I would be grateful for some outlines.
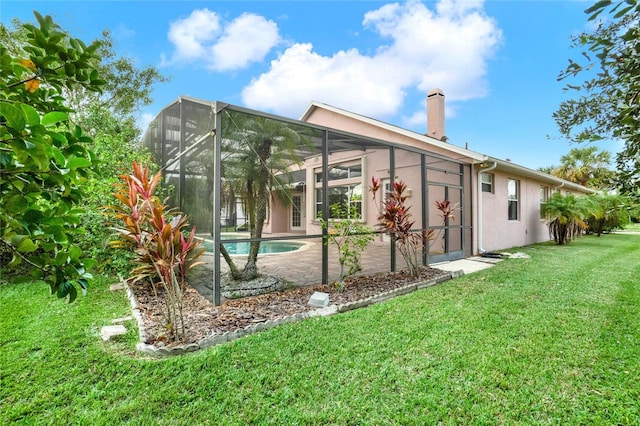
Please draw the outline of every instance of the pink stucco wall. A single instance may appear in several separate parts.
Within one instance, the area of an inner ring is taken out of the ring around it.
[[[408,135],[361,120],[321,108],[314,108],[307,114],[306,121],[324,126],[420,149],[454,159],[459,162],[471,164],[471,187],[465,189],[466,225],[471,224],[472,230],[465,230],[467,249],[467,254],[477,254],[480,250],[493,251],[522,246],[550,240],[545,221],[540,218],[540,186],[546,186],[551,194],[556,184],[547,179],[537,180],[535,171],[525,169],[518,166],[502,165],[491,172],[494,176],[494,184],[493,193],[478,192],[478,164],[488,157],[452,146],[451,152],[442,148],[440,141],[435,141],[435,146],[421,138],[412,138]],[[403,179],[412,191],[410,203],[417,206],[421,205],[420,180],[420,156],[406,151],[396,150],[396,179]],[[371,176],[382,178],[389,178],[389,166],[388,151],[382,149],[378,152],[368,152],[364,154],[363,172],[365,177],[365,186],[369,185]],[[508,220],[507,182],[509,178],[519,180],[519,220]],[[313,184],[307,186],[307,233],[321,233],[319,225],[313,218],[314,199]],[[365,196],[366,202],[364,209],[366,222],[370,225],[374,224],[377,210],[370,197]],[[422,227],[420,210],[416,206],[412,211],[417,227]],[[307,182],[313,182],[312,165],[308,165]],[[340,154],[346,156],[362,155],[362,152],[350,152]],[[333,163],[340,159],[335,155],[328,162]],[[478,197],[482,197],[481,213]],[[478,213],[483,214],[479,221]],[[507,172],[503,170],[517,170]]]
[[[482,248],[487,251],[492,251],[532,244],[549,240],[548,230],[545,221],[540,218],[540,185],[552,188],[547,184],[532,179],[493,170],[494,182],[494,193],[482,192],[482,233]],[[519,220],[508,220],[507,182],[509,178],[518,180],[520,185],[519,204]]]

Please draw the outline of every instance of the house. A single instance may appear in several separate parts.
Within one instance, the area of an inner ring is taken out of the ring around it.
[[[402,146],[412,146],[449,159],[447,163],[440,161],[440,166],[449,177],[434,180],[439,182],[431,189],[438,193],[435,198],[446,198],[462,204],[462,196],[456,188],[460,188],[467,198],[465,208],[467,214],[462,229],[463,244],[469,248],[465,255],[505,249],[546,241],[550,239],[545,221],[541,214],[541,207],[553,192],[581,194],[591,194],[593,190],[571,182],[503,160],[479,153],[447,143],[445,134],[444,95],[440,89],[434,89],[427,94],[427,133],[423,135],[321,103],[313,102],[302,116],[301,121],[320,125],[356,134],[397,143]],[[460,165],[462,172],[461,181],[451,177],[453,163]],[[406,181],[411,182],[418,172],[407,174]],[[431,175],[438,175],[438,167],[434,165]],[[459,244],[456,237],[452,244]]]
[[[372,176],[388,189],[392,181],[405,181],[415,230],[434,229],[438,236],[422,259],[427,263],[454,260],[485,252],[505,249],[550,240],[540,209],[553,191],[589,194],[592,190],[552,176],[448,143],[445,130],[444,94],[436,88],[427,94],[427,134],[421,134],[325,104],[313,102],[298,121],[219,102],[210,102],[182,96],[162,110],[149,126],[142,141],[162,167],[165,182],[174,187],[172,204],[187,214],[202,236],[213,240],[214,253],[225,232],[247,229],[251,222],[264,224],[258,233],[225,235],[233,241],[295,239],[314,241],[322,250],[322,273],[311,280],[328,283],[329,253],[320,217],[330,222],[336,215],[374,226],[381,206],[381,196],[374,200],[368,190]],[[372,262],[395,271],[396,248],[387,236],[379,235],[379,246],[388,246],[387,255],[378,255]],[[446,199],[458,206],[454,219],[443,223],[434,203]],[[221,268],[219,256],[212,256],[215,285],[219,289]],[[255,202],[268,207],[253,219],[249,213],[256,210]],[[269,191],[259,193],[259,182],[268,182]]]

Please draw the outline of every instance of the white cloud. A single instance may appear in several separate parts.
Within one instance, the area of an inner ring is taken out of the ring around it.
[[[417,89],[425,93],[432,88],[439,87],[444,91],[448,102],[465,100],[485,96],[489,87],[486,80],[487,63],[500,43],[502,34],[495,21],[483,13],[482,1],[459,0],[440,0],[433,11],[421,2],[413,0],[403,4],[396,3],[388,4],[365,14],[362,26],[377,33],[388,43],[380,45],[373,55],[364,55],[355,49],[341,50],[327,57],[314,52],[311,43],[297,43],[286,49],[279,58],[271,62],[270,70],[256,78],[243,90],[242,97],[247,106],[259,109],[266,109],[289,116],[299,116],[313,99],[377,118],[392,116],[401,108],[408,91]]]
[[[280,38],[277,25],[272,21],[258,15],[245,13],[233,21],[226,27],[223,36],[212,46],[213,58],[211,68],[219,70],[227,70],[244,68],[251,62],[257,62],[262,61],[272,48],[280,42]]]
[[[169,29],[168,38],[175,47],[172,59],[165,64],[173,64],[179,62],[187,62],[199,59],[205,57],[206,48],[206,44],[212,43],[219,34],[220,30],[220,24],[217,14],[206,9],[194,10],[189,17],[172,22]]]
[[[280,38],[277,25],[273,22],[255,14],[245,13],[228,23],[222,22],[217,14],[206,9],[194,10],[189,17],[172,22],[167,36],[176,49],[168,61],[163,54],[162,61],[163,66],[181,63],[199,62],[204,64],[207,68],[219,71],[226,71],[244,68],[250,63],[262,61],[271,49],[280,42]]]

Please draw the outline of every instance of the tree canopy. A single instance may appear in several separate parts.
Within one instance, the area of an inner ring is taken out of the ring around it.
[[[592,188],[604,190],[611,187],[616,173],[610,169],[611,161],[611,154],[606,150],[598,151],[598,147],[592,146],[580,148],[573,148],[566,154],[561,157],[561,162],[560,166],[552,166],[541,168],[539,170],[575,183]]]
[[[136,127],[136,114],[141,107],[150,103],[152,86],[167,79],[153,67],[139,68],[131,59],[117,55],[111,35],[107,32],[88,46],[80,40],[74,38],[51,19],[34,12],[37,25],[13,20],[11,28],[0,24],[1,76],[0,80],[2,125],[0,132],[0,257],[9,253],[3,260],[3,266],[25,264],[35,277],[44,279],[60,297],[77,295],[75,286],[87,287],[88,269],[97,260],[102,268],[122,267],[128,263],[124,258],[120,262],[107,245],[111,232],[102,213],[104,205],[113,203],[114,183],[119,175],[127,171],[133,159],[144,162],[149,159],[138,147],[137,140],[141,131]]]
[[[97,52],[100,43],[86,44],[80,40],[69,36],[48,16],[44,17],[35,12],[39,27],[24,23],[24,56],[15,56],[4,44],[0,45],[0,204],[1,246],[13,253],[11,264],[28,263],[33,276],[47,282],[58,297],[76,298],[78,285],[85,290],[91,277],[88,270],[95,262],[85,256],[75,241],[83,210],[79,207],[85,195],[83,187],[93,172],[95,157],[87,147],[93,140],[82,128],[71,121],[70,116],[73,112],[64,95],[65,91],[80,87],[89,92],[100,92],[105,83],[94,65],[100,61]]]
[[[635,0],[627,0],[614,3],[609,0],[597,2],[585,11],[589,16],[589,20],[597,22],[598,17],[604,17],[593,32],[581,34],[574,39],[574,47],[581,49],[582,59],[574,61],[570,59],[567,68],[559,75],[559,80],[568,80],[574,78],[586,78],[583,82],[577,85],[568,83],[566,89],[575,93],[576,97],[562,102],[553,116],[562,134],[575,142],[588,142],[611,138],[622,140],[625,148],[616,156],[617,170],[617,184],[622,192],[630,193],[637,192],[640,187],[640,32],[639,24],[640,4]]]

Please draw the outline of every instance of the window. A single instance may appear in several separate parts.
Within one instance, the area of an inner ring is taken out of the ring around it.
[[[549,188],[545,186],[540,186],[540,201],[539,199],[540,205],[540,218],[544,218],[543,211],[544,206],[546,203],[548,199],[549,195]]]
[[[350,219],[361,220],[363,216],[362,206],[363,196],[362,167],[362,160],[347,162],[330,166],[327,177],[328,183],[328,192],[329,218],[346,218]],[[316,191],[315,203],[316,207],[315,211],[316,217],[322,217],[322,182],[323,174],[321,169],[317,169],[315,173]]]
[[[493,193],[493,174],[483,173],[481,175],[481,182],[482,192]]]
[[[514,221],[519,219],[519,181],[512,179],[508,179],[508,214],[508,220]]]
[[[338,218],[361,219],[362,215],[362,184],[348,185],[333,186],[328,188],[328,194],[330,210],[329,215],[330,218]],[[316,217],[322,217],[322,188],[316,188]]]
[[[328,181],[333,181],[337,180],[357,178],[362,176],[362,168],[361,164],[355,164],[346,166],[339,164],[340,165],[330,166],[329,171],[328,177]],[[323,175],[321,171],[316,174],[316,182],[321,184]]]

